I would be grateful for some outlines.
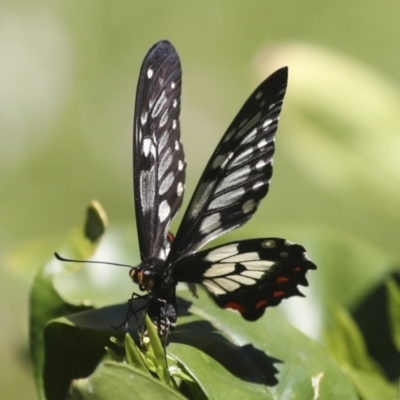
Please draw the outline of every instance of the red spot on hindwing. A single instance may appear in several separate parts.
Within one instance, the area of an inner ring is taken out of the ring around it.
[[[278,277],[276,280],[276,281],[278,284],[282,284],[288,282],[289,280],[289,278],[283,277]]]
[[[243,313],[245,311],[245,307],[237,303],[233,302],[227,302],[224,307],[227,308],[235,310],[241,313]]]
[[[294,266],[293,271],[297,273],[301,271],[301,268],[299,267],[295,267]]]
[[[267,301],[263,300],[261,300],[257,302],[255,306],[256,309],[258,309],[266,305],[267,303]]]
[[[276,291],[274,292],[273,293],[273,297],[280,297],[284,296],[285,292],[281,291]]]

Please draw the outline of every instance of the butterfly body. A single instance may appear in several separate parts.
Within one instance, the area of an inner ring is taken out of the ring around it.
[[[174,239],[168,228],[183,202],[186,163],[180,137],[179,115],[180,111],[181,77],[180,60],[173,46],[166,40],[155,44],[146,55],[141,68],[136,96],[134,134],[134,186],[137,226],[142,263],[130,271],[131,277],[147,295],[138,297],[147,299],[146,311],[162,336],[174,328],[177,318],[176,287],[179,282],[187,282],[193,293],[195,284],[201,284],[218,306],[238,311],[244,319],[252,321],[261,317],[267,307],[279,304],[281,299],[300,294],[297,285],[307,286],[306,271],[317,268],[308,258],[303,247],[280,238],[260,238],[234,242],[199,252],[200,248],[210,241],[241,226],[249,220],[257,209],[259,203],[267,194],[272,174],[272,165],[278,121],[287,85],[287,68],[279,69],[259,85],[243,106],[223,136],[206,167],[197,186]]]
[[[169,271],[165,266],[165,260],[157,258],[153,258],[143,262],[137,267],[133,268],[130,272],[130,276],[135,283],[138,284],[140,290],[149,293],[146,297],[148,301],[146,307],[146,311],[158,329],[160,336],[162,336],[170,330],[174,329],[177,318],[177,309],[175,292],[177,283],[171,277]]]

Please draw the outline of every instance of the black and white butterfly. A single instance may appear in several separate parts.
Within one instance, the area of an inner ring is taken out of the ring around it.
[[[147,295],[137,297],[146,298],[146,311],[162,337],[174,328],[177,318],[176,287],[179,282],[202,285],[219,307],[237,310],[247,320],[255,320],[262,316],[267,307],[277,305],[284,298],[301,294],[296,285],[307,286],[306,271],[317,268],[308,258],[303,247],[280,238],[262,238],[233,242],[207,250],[198,252],[202,246],[221,235],[240,227],[253,216],[261,199],[267,194],[272,174],[275,134],[286,88],[288,71],[286,67],[278,70],[266,79],[251,95],[225,133],[205,169],[189,204],[175,238],[169,231],[170,224],[181,206],[185,184],[185,159],[180,137],[180,123],[181,68],[179,57],[171,43],[161,40],[150,49],[142,64],[137,88],[134,123],[134,185],[136,217],[141,259],[141,264],[130,271],[131,277]]]

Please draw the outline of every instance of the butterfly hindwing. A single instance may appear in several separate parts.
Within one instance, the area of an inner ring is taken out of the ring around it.
[[[187,254],[191,254],[213,239],[242,225],[249,220],[256,210],[260,200],[267,194],[272,173],[272,159],[275,147],[274,142],[281,108],[287,85],[287,68],[282,68],[274,73],[258,87],[243,106],[218,145],[205,170],[194,193],[176,236],[170,255],[170,259],[179,258]]]
[[[282,299],[301,294],[296,285],[307,286],[306,272],[317,267],[309,260],[303,247],[280,238],[265,238],[263,239],[253,239],[233,242],[194,254],[180,260],[174,265],[173,276],[175,280],[202,284],[211,296],[220,307],[233,309],[239,311],[246,320],[255,320],[262,316],[266,307],[278,305]]]
[[[183,148],[180,139],[180,127],[179,123],[181,84],[181,69],[179,57],[174,48],[168,41],[162,41],[157,43],[150,49],[143,62],[140,73],[136,96],[134,126],[134,180],[135,204],[139,242],[142,260],[160,256],[168,231],[169,226],[182,203],[185,179],[185,164]]]

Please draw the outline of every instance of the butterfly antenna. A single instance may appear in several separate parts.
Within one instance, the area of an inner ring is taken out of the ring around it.
[[[61,256],[56,252],[55,251],[54,256],[60,261],[67,262],[82,263],[101,264],[118,266],[131,268],[132,269],[136,268],[130,265],[109,262],[97,261],[95,261],[77,260],[65,258]]]

